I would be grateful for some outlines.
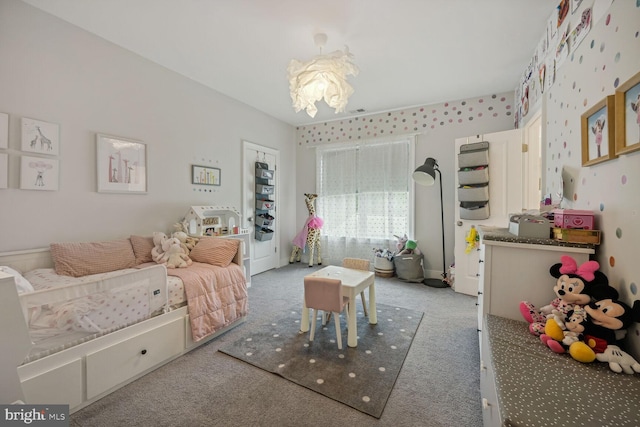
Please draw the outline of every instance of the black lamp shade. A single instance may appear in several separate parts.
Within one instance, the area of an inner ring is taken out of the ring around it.
[[[438,168],[437,161],[433,158],[427,158],[424,164],[419,167],[414,171],[412,176],[415,182],[421,185],[427,186],[431,186],[435,183],[436,171]]]

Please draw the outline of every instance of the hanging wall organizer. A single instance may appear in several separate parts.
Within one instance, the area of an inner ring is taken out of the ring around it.
[[[458,163],[459,167],[458,174],[458,198],[460,202],[460,219],[480,220],[489,218],[489,142],[485,142],[462,145],[458,157]]]
[[[275,207],[275,187],[273,184],[275,170],[269,170],[269,164],[262,162],[255,162],[255,197],[256,201],[255,214],[256,221],[255,224],[255,232],[254,236],[257,241],[267,241],[272,239],[274,234],[273,228],[275,219],[274,215]]]

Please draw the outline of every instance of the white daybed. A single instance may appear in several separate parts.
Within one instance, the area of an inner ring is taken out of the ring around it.
[[[19,300],[22,309],[4,314],[0,326],[0,338],[20,343],[31,342],[31,347],[17,368],[18,379],[22,387],[24,402],[31,404],[68,404],[72,413],[244,322],[247,312],[246,279],[242,270],[242,248],[238,242],[231,263],[225,268],[196,262],[188,269],[167,269],[162,265],[138,262],[135,267],[81,277],[57,276],[50,248],[0,254],[0,266],[7,266],[22,274],[36,290],[32,292],[19,292],[13,278],[0,274],[0,301],[7,303]],[[15,354],[2,356],[2,378],[11,378],[11,369],[15,370]],[[195,287],[184,288],[183,279],[170,274],[178,270],[183,277],[189,269],[200,281]],[[190,306],[193,314],[198,311],[197,319],[192,322],[189,312]],[[1,397],[8,399],[15,395],[8,391]],[[56,328],[55,337],[45,334]],[[79,301],[81,306],[70,304],[72,300]],[[207,310],[205,300],[214,305]],[[29,334],[25,340],[25,324]]]

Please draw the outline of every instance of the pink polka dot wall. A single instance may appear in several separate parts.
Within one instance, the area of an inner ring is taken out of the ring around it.
[[[297,127],[296,142],[300,145],[314,145],[328,143],[344,142],[423,132],[437,129],[450,128],[479,121],[484,124],[491,121],[499,121],[501,125],[507,117],[510,122],[513,115],[513,94],[495,94],[491,95],[425,106],[414,107],[392,111]]]

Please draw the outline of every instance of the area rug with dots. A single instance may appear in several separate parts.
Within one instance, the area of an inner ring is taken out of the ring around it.
[[[245,336],[219,350],[221,352],[279,376],[377,418],[381,416],[423,316],[422,312],[377,303],[377,325],[370,325],[359,304],[357,321],[358,345],[355,349],[347,346],[347,327],[345,317],[341,316],[343,350],[337,348],[334,319],[330,321],[322,327],[319,316],[314,341],[309,342],[309,333],[300,333],[301,307],[293,307],[271,321],[247,331]]]

